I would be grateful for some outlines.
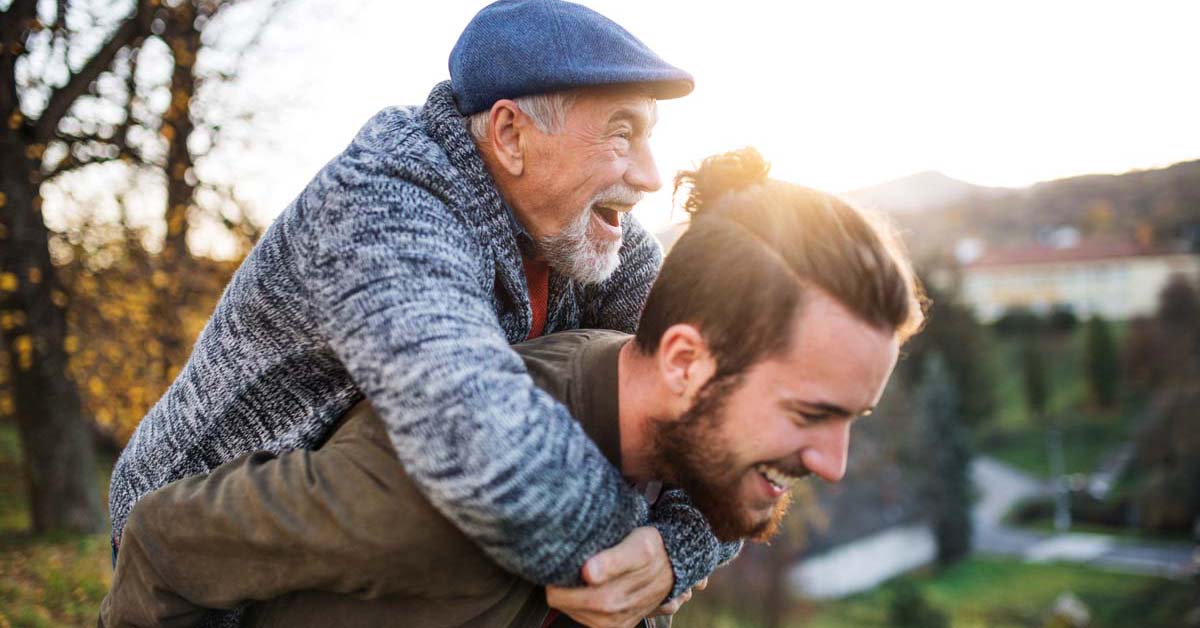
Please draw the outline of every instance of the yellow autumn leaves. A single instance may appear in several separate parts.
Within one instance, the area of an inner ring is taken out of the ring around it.
[[[119,445],[125,442],[142,417],[159,398],[182,367],[236,263],[196,259],[189,272],[169,273],[155,267],[152,259],[133,256],[103,269],[89,269],[74,264],[56,269],[65,290],[55,290],[53,300],[62,307],[68,304],[67,333],[61,344],[68,357],[68,374],[77,386],[86,414]],[[21,329],[27,324],[25,313],[12,309],[0,311],[0,329],[19,334],[13,342],[14,371],[32,369],[45,348]],[[25,271],[0,274],[0,292],[17,290],[23,281],[43,282],[42,273]],[[11,416],[15,411],[10,387],[15,373],[3,373],[4,365],[0,361],[0,415]],[[186,284],[186,302],[162,303],[164,286]],[[169,322],[163,312],[172,313]]]

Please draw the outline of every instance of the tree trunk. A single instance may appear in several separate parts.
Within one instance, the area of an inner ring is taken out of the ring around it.
[[[49,259],[49,232],[44,224],[40,206],[38,157],[16,129],[0,129],[0,256],[0,312],[8,323],[2,326],[6,357],[9,363],[16,416],[22,442],[34,532],[56,530],[95,532],[105,527],[95,469],[95,453],[77,389],[68,374],[68,356],[65,349],[67,296]]]
[[[188,146],[188,141],[195,128],[191,115],[191,102],[195,95],[196,81],[194,66],[201,44],[201,35],[195,24],[196,10],[189,1],[172,8],[164,38],[172,52],[174,63],[170,87],[171,101],[163,116],[162,133],[167,141],[165,171],[167,188],[166,231],[162,253],[158,260],[158,270],[169,279],[159,292],[156,307],[158,331],[157,335],[163,347],[162,373],[164,385],[169,385],[186,358],[192,339],[188,337],[181,320],[180,311],[194,296],[191,283],[192,258],[186,241],[190,224],[189,212],[195,201],[195,179],[191,172],[194,162]]]

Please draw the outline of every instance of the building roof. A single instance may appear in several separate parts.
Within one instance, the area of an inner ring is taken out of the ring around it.
[[[1180,254],[1186,251],[1164,245],[1144,244],[1131,240],[1085,240],[1071,246],[1063,247],[1056,247],[1040,244],[990,249],[971,262],[964,264],[965,269],[989,268],[1025,265],[1111,260]]]

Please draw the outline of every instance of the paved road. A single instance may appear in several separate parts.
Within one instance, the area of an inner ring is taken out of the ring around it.
[[[1050,488],[1047,483],[987,456],[980,456],[973,462],[972,473],[979,499],[972,514],[975,525],[974,548],[978,552],[1021,557],[1033,561],[1062,561],[1083,563],[1116,571],[1172,577],[1184,577],[1197,571],[1200,566],[1200,551],[1195,544],[1148,542],[1097,534],[1039,532],[1007,526],[1003,522],[1004,515],[1019,501],[1042,494],[1049,494]]]

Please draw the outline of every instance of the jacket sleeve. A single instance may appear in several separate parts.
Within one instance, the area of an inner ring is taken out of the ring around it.
[[[687,493],[677,488],[663,493],[653,506],[651,513],[652,522],[662,535],[669,549],[669,558],[675,573],[700,574],[696,581],[705,577],[716,569],[732,561],[741,551],[743,544],[740,540],[722,543],[715,537],[707,521],[695,507]],[[672,591],[672,595],[683,593],[687,588]]]
[[[213,473],[182,479],[144,496],[134,507],[123,534],[112,587],[101,606],[101,625],[115,628],[138,626],[168,626],[175,628],[200,625],[209,609],[226,610],[300,591],[319,590],[370,600],[386,596],[466,598],[505,585],[513,578],[490,563],[420,496],[405,475],[377,417],[365,402],[350,412],[328,443],[316,451],[298,450],[275,456],[265,451],[249,454],[218,467]]]
[[[420,186],[390,177],[345,176],[335,194],[306,201],[305,231],[293,235],[299,277],[307,292],[320,330],[352,378],[380,414],[405,471],[429,501],[504,569],[538,584],[577,585],[586,558],[616,543],[648,518],[647,502],[620,477],[563,406],[535,386],[498,326],[491,281],[496,272],[492,259],[442,201]]]

